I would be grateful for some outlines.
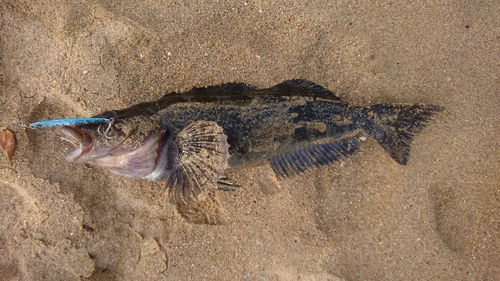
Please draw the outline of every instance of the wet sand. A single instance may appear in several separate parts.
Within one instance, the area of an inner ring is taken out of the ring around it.
[[[0,5],[0,129],[8,128],[17,134],[18,146],[11,166],[3,155],[0,160],[0,280],[494,280],[500,276],[500,25],[500,2],[488,1],[383,1],[373,5],[347,1],[315,1],[309,4],[295,4],[291,1],[238,1],[234,2],[188,1],[123,1],[119,4],[114,1],[2,1]],[[363,141],[361,152],[341,163],[288,179],[276,179],[266,162],[231,174],[242,186],[237,192],[211,192],[205,203],[184,210],[165,200],[164,184],[125,178],[91,166],[67,163],[63,158],[72,148],[50,131],[27,130],[13,124],[14,119],[30,122],[51,118],[91,116],[105,110],[121,108],[161,97],[164,93],[229,82],[243,82],[264,88],[292,78],[308,79],[326,87],[351,104],[365,106],[384,102],[437,104],[447,108],[413,140],[410,160],[406,166],[397,165],[373,140]]]

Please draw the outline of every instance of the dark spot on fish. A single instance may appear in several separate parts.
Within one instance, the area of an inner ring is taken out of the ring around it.
[[[327,132],[322,132],[315,128],[305,127],[298,127],[300,128],[296,128],[294,132],[293,139],[295,142],[299,142],[310,141],[323,137],[325,137],[326,133]]]

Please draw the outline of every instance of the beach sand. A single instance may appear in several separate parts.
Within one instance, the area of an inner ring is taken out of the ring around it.
[[[0,280],[498,280],[500,273],[500,5],[499,1],[380,1],[372,5],[357,1],[312,1],[308,4],[289,1],[96,1],[7,1],[0,2],[0,129],[9,129],[15,133],[19,144],[11,166],[5,157],[0,156]],[[15,119],[27,122],[66,117],[86,117],[158,98],[165,93],[230,82],[242,82],[265,88],[293,78],[309,79],[331,90],[351,105],[366,106],[384,102],[433,104],[447,107],[413,141],[408,165],[398,165],[371,139],[364,141],[360,152],[340,163],[287,179],[276,179],[267,161],[230,174],[243,186],[234,192],[212,192],[201,205],[183,209],[165,200],[165,184],[121,177],[102,169],[82,164],[69,164],[64,158],[73,148],[50,130],[29,130],[14,124]]]

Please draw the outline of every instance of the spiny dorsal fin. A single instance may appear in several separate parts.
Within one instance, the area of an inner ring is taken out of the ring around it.
[[[172,95],[177,96],[175,95],[180,95],[186,98],[193,96],[198,97],[213,97],[226,96],[239,95],[250,92],[255,90],[256,87],[242,83],[227,83],[218,85],[205,87],[195,87],[188,91],[184,92],[174,92],[168,93],[161,98],[167,100],[172,98]]]
[[[357,138],[352,137],[334,142],[335,143],[327,143],[301,149],[287,154],[274,157],[268,159],[275,173],[280,176],[285,177],[304,172],[305,171],[312,166],[320,167],[324,165],[332,164],[342,158],[350,155],[356,152],[359,148],[360,144]]]
[[[225,95],[227,94],[236,95],[248,92],[255,90],[255,87],[253,86],[242,83],[228,83],[224,84],[213,86],[197,88],[193,88],[193,89],[183,94],[209,95]]]
[[[227,136],[223,133],[223,129],[217,123],[210,121],[196,121],[187,126],[177,134],[174,139],[177,145],[178,153],[177,163],[174,167],[172,173],[167,180],[167,186],[170,195],[178,202],[184,202],[189,198],[195,198],[206,188],[217,189],[219,180],[224,174],[225,169],[228,167],[228,160],[230,156],[228,149]]]
[[[266,92],[273,91],[281,95],[289,95],[293,96],[295,95],[316,97],[334,100],[339,100],[341,99],[332,92],[325,88],[313,82],[307,80],[299,79],[294,79],[292,80],[288,80],[268,89],[265,89]]]

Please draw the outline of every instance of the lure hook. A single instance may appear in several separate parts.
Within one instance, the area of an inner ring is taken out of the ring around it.
[[[109,118],[106,122],[108,125],[103,134],[101,131],[101,128],[102,124],[100,125],[99,126],[97,130],[99,134],[104,136],[107,139],[111,140],[115,138],[114,136],[112,137],[111,137],[108,135],[112,125],[114,124],[114,118]]]

